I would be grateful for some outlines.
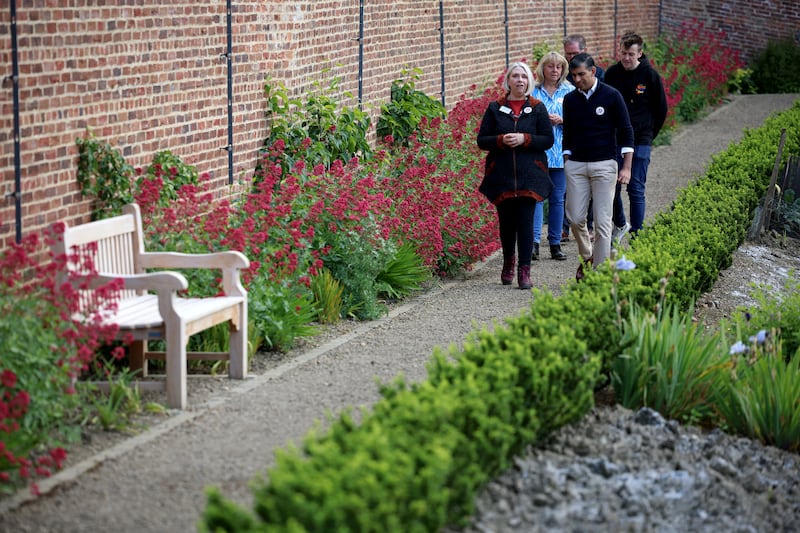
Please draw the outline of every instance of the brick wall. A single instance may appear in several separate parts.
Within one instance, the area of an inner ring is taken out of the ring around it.
[[[707,29],[724,32],[723,44],[740,52],[742,59],[749,61],[772,40],[790,37],[800,41],[800,3],[796,0],[709,0],[702,2],[691,0],[669,0],[663,2],[662,19],[662,31],[675,33],[680,27],[682,22],[694,19],[703,23]]]
[[[119,148],[132,166],[145,166],[156,152],[167,149],[213,177],[218,196],[228,194],[227,113],[227,65],[222,55],[226,50],[226,2],[187,0],[16,0],[19,71],[22,234],[38,231],[57,220],[79,223],[88,220],[89,203],[81,198],[76,184],[76,140],[89,128],[101,139]],[[346,104],[357,105],[360,13],[359,2],[340,0],[292,1],[241,0],[233,3],[233,177],[237,181],[250,175],[266,130],[262,89],[267,74],[283,82],[297,95],[315,83],[341,77],[341,89],[355,95]],[[649,37],[657,34],[659,6],[658,0],[508,0],[508,53],[506,49],[504,2],[496,0],[443,0],[445,52],[445,101],[450,107],[470,85],[490,83],[501,74],[506,62],[529,57],[533,46],[544,41],[559,45],[564,33],[583,32],[591,50],[604,62],[613,59],[617,34],[632,27]],[[440,2],[432,0],[397,0],[390,2],[363,2],[363,106],[376,119],[380,105],[388,100],[390,85],[404,67],[418,67],[425,73],[416,87],[439,99],[442,87],[440,45]],[[14,192],[14,157],[12,84],[7,79],[0,89],[0,194]],[[10,7],[0,10],[0,61],[3,76],[11,73]],[[14,240],[16,230],[14,201],[0,199],[0,250]]]

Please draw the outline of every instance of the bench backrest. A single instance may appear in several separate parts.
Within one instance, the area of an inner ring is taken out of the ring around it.
[[[66,226],[61,242],[53,246],[56,254],[77,252],[83,257],[90,257],[96,272],[108,275],[123,275],[141,273],[142,270],[138,264],[138,256],[144,246],[141,240],[141,221],[133,211],[125,214],[72,227]],[[128,290],[120,293],[122,299],[136,296],[136,291]],[[89,246],[92,242],[97,247],[89,254]],[[80,266],[70,263],[69,268],[77,270]]]

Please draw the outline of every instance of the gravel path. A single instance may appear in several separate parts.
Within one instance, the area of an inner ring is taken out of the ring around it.
[[[39,485],[45,496],[33,500],[22,494],[0,501],[0,531],[71,532],[114,530],[121,532],[194,532],[205,503],[204,488],[217,485],[227,497],[249,506],[251,498],[247,483],[273,463],[273,451],[303,437],[316,421],[345,407],[370,404],[378,398],[375,380],[388,381],[401,372],[411,381],[425,379],[425,365],[434,347],[460,343],[475,328],[518,313],[531,304],[531,293],[499,284],[500,257],[495,255],[462,279],[447,283],[392,310],[387,318],[361,325],[345,324],[316,340],[317,347],[307,344],[244,383],[203,377],[190,382],[190,410],[172,413],[146,431],[89,456]],[[743,127],[759,127],[770,113],[788,108],[798,95],[738,96],[703,120],[675,136],[672,145],[654,150],[648,181],[648,213],[668,208],[677,191],[702,172],[710,156],[739,138]],[[696,524],[718,524],[717,530],[731,529],[725,521],[714,522],[718,514],[745,513],[758,503],[727,498],[727,509],[705,509],[704,522],[661,523],[613,518],[635,511],[641,515],[650,509],[647,486],[666,483],[652,469],[632,486],[628,503],[607,513],[574,507],[546,519],[512,513],[524,505],[507,497],[503,505],[512,514],[476,517],[476,531],[535,530],[533,523],[548,524],[547,531],[564,530],[577,515],[595,525],[575,526],[574,530],[617,530],[616,524],[635,531],[692,529]],[[648,458],[653,440],[621,438],[617,429],[634,415],[615,408],[596,409],[586,422],[564,430],[572,434],[589,431],[583,441],[602,437],[629,455],[630,465]],[[571,437],[537,454],[553,454],[551,467],[539,477],[551,476],[550,484],[558,483],[558,491],[546,485],[525,485],[546,492],[549,507],[577,500],[583,489],[565,487],[562,480],[582,476],[594,466],[578,459],[587,455],[569,449]],[[574,241],[563,246],[569,260],[561,262],[545,259],[533,264],[533,286],[547,286],[557,292],[560,286],[573,278],[578,262]],[[684,449],[675,436],[670,460],[695,463],[702,458],[684,454]],[[679,479],[669,482],[693,485],[692,499],[718,486]],[[726,461],[741,469],[741,458],[756,455],[759,447],[748,445],[737,457],[724,456]],[[731,521],[742,531],[783,528],[767,521],[752,525]],[[696,436],[692,439],[704,439],[714,447],[723,437]],[[751,459],[754,475],[769,462]],[[593,485],[589,495],[620,490],[617,486],[602,491]],[[672,432],[675,426],[664,423],[653,427]],[[596,468],[613,472],[613,460]],[[800,500],[796,477],[794,501]],[[535,472],[538,467],[530,466],[520,471]],[[800,518],[796,503],[793,518]],[[772,487],[767,479],[759,486]],[[692,505],[675,511],[693,510]]]

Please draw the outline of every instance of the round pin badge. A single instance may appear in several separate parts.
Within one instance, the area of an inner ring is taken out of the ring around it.
[[[600,116],[604,115],[605,111],[605,110],[602,106],[598,106],[595,111],[596,113],[596,115]]]

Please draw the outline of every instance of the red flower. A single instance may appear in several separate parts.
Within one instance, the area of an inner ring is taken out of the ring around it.
[[[0,383],[5,387],[9,389],[13,388],[16,384],[17,378],[15,374],[11,370],[5,369],[0,374]]]

